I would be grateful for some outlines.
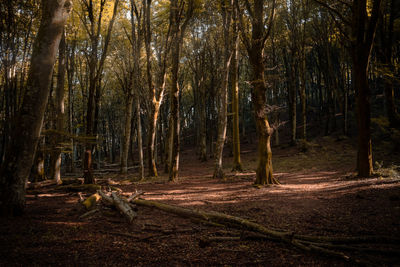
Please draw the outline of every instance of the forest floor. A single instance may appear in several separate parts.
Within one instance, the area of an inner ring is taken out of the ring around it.
[[[274,173],[282,185],[258,188],[254,186],[256,159],[255,145],[245,145],[242,149],[243,173],[233,173],[229,171],[232,158],[225,157],[227,180],[213,180],[213,158],[203,163],[197,160],[194,150],[185,149],[181,152],[180,181],[168,184],[166,175],[140,182],[133,182],[134,172],[124,177],[116,172],[104,173],[97,181],[107,181],[127,194],[137,189],[145,192],[142,198],[195,209],[220,212],[241,217],[273,229],[294,231],[294,233],[323,236],[361,236],[380,235],[400,238],[400,195],[399,154],[388,154],[379,156],[387,168],[381,168],[375,178],[359,179],[353,175],[356,155],[355,147],[349,139],[320,138],[307,145],[307,151],[303,152],[297,147],[273,148]],[[236,236],[242,233],[237,229],[206,225],[152,208],[137,206],[137,217],[131,225],[121,216],[114,212],[101,212],[85,219],[78,218],[84,213],[77,192],[69,192],[63,187],[54,186],[28,191],[26,214],[22,217],[0,220],[0,266],[82,265],[87,266],[119,265],[124,266],[336,266],[350,266],[354,263],[331,257],[299,250],[287,244],[274,241],[258,240],[243,240],[216,242],[201,244],[200,240],[214,236]],[[351,254],[355,257],[359,257],[376,266],[400,266],[400,256],[369,253]],[[392,250],[396,245],[382,244],[380,248]],[[91,192],[82,192],[84,196],[89,196]]]

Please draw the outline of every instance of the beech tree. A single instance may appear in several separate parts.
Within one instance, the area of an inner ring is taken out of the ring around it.
[[[39,30],[33,48],[30,68],[27,81],[27,88],[24,95],[23,102],[12,129],[12,138],[7,148],[6,157],[1,166],[0,173],[0,213],[7,215],[19,215],[23,212],[25,204],[25,184],[30,171],[38,142],[50,89],[50,82],[58,49],[65,23],[71,10],[71,1],[67,0],[54,1],[48,0],[42,0],[41,5],[42,15]]]
[[[266,107],[266,95],[267,87],[264,78],[264,69],[263,55],[265,42],[269,36],[271,30],[271,26],[274,18],[275,4],[275,0],[272,1],[270,7],[270,13],[268,17],[268,27],[265,31],[264,19],[265,20],[265,0],[254,0],[252,5],[248,0],[244,0],[247,13],[248,13],[251,25],[251,37],[250,39],[244,25],[244,16],[241,8],[237,0],[236,1],[236,7],[240,13],[241,36],[246,49],[252,69],[252,77],[251,81],[252,89],[251,96],[255,119],[258,138],[258,166],[256,172],[256,179],[255,184],[263,185],[266,184],[278,184],[278,182],[273,176],[272,161],[271,138],[273,130],[270,126],[267,116]]]

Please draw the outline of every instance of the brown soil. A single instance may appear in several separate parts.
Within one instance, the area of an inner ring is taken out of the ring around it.
[[[110,178],[127,194],[137,189],[146,191],[142,198],[191,208],[222,212],[244,218],[274,229],[293,231],[297,233],[324,236],[358,236],[381,235],[400,238],[400,177],[394,168],[381,170],[382,176],[368,179],[357,179],[352,176],[356,152],[349,140],[339,141],[322,139],[307,146],[308,152],[300,152],[298,148],[274,148],[274,163],[275,175],[283,185],[258,188],[253,186],[256,157],[254,145],[243,148],[243,162],[246,169],[243,173],[229,173],[231,158],[225,157],[227,177],[225,181],[212,179],[213,160],[201,164],[195,157],[195,151],[188,149],[181,152],[180,182],[168,184],[166,175],[141,182],[131,182],[134,173],[124,177],[113,174],[104,174],[100,181],[104,181]],[[138,218],[131,224],[114,211],[103,211],[86,219],[78,219],[85,212],[78,202],[79,198],[77,192],[68,192],[55,186],[36,190],[28,190],[26,214],[22,217],[0,220],[0,266],[70,265],[97,266],[101,265],[146,266],[184,266],[188,265],[203,266],[344,266],[353,264],[335,258],[301,251],[283,243],[261,240],[215,242],[201,247],[198,241],[205,237],[241,235],[241,230],[205,225],[154,209],[138,207]],[[351,255],[361,258],[377,266],[399,264],[400,256],[366,253]],[[384,244],[380,248],[399,248],[394,245]],[[90,192],[83,192],[84,196],[89,196]]]

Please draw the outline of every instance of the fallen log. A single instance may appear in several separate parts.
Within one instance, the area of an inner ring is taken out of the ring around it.
[[[112,192],[112,196],[114,205],[118,208],[117,209],[123,213],[130,223],[132,223],[134,219],[137,215],[133,210],[128,202],[117,196],[118,195],[114,192]]]
[[[194,210],[158,202],[140,199],[135,199],[132,202],[140,206],[144,206],[154,208],[183,217],[196,220],[219,224],[232,227],[243,230],[253,231],[263,235],[267,239],[279,241],[293,246],[303,251],[312,252],[324,255],[333,256],[348,261],[359,264],[366,264],[366,261],[353,258],[337,250],[343,248],[339,246],[328,246],[336,241],[334,237],[302,236],[289,232],[273,230],[261,225],[242,218],[212,211],[208,211]],[[363,240],[363,238],[351,237],[349,238],[338,238],[338,241],[348,241]],[[234,238],[227,238],[232,241],[241,239],[234,236]],[[366,240],[376,241],[375,238],[364,238]],[[320,240],[327,240],[327,242],[323,242]]]
[[[54,185],[57,185],[57,181],[55,180],[45,180],[45,181],[30,183],[28,183],[27,188],[30,189],[37,189],[46,187]]]
[[[137,215],[135,211],[131,208],[130,203],[129,203],[125,200],[121,198],[114,192],[111,193],[111,197],[109,196],[101,190],[97,190],[98,194],[106,201],[111,204],[112,204],[127,218],[130,223],[132,223],[134,219]]]

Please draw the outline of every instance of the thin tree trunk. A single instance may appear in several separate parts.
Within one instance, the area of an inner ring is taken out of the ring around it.
[[[217,142],[215,148],[215,153],[214,178],[224,178],[224,174],[222,165],[224,144],[225,144],[227,124],[227,107],[228,97],[229,75],[230,66],[232,55],[231,53],[230,36],[229,32],[230,28],[232,13],[229,9],[232,4],[228,6],[227,2],[222,0],[221,3],[222,14],[224,35],[224,65],[222,81],[221,88],[219,89],[218,126]]]
[[[179,113],[180,105],[180,93],[178,81],[178,77],[180,56],[180,52],[186,27],[193,14],[194,5],[194,1],[190,0],[186,9],[183,4],[178,7],[178,0],[170,0],[170,20],[172,41],[171,48],[171,77],[170,100],[170,124],[169,129],[170,133],[169,154],[169,181],[175,181],[178,179],[179,161],[180,139],[180,111]],[[185,13],[185,20],[181,24],[183,12]]]
[[[144,167],[143,154],[142,135],[141,119],[140,102],[138,98],[137,98],[135,102],[136,102],[136,106],[137,126],[137,143],[138,147],[139,165],[139,178],[142,179],[144,178]]]
[[[233,11],[234,22],[233,27],[233,35],[234,33],[233,39],[235,43],[233,47],[234,48],[232,56],[231,82],[232,98],[232,105],[233,121],[232,125],[233,145],[233,171],[241,172],[243,170],[241,162],[240,153],[240,140],[239,117],[239,79],[238,75],[239,67],[239,41],[237,19],[236,8]]]
[[[122,147],[121,164],[121,172],[122,174],[126,174],[128,170],[128,159],[129,149],[131,141],[130,139],[131,135],[131,122],[132,118],[133,98],[133,92],[130,92],[126,101],[125,112],[125,125],[123,141]],[[127,89],[127,90],[132,91],[132,89],[128,88]]]
[[[41,4],[42,14],[41,22],[35,42],[32,54],[30,71],[28,75],[27,88],[25,92],[22,105],[12,132],[13,137],[7,148],[6,157],[0,169],[0,213],[6,215],[19,215],[24,211],[25,203],[25,184],[32,165],[41,130],[50,88],[49,87],[51,78],[60,40],[72,3],[67,0],[54,1],[42,0]]]
[[[199,89],[200,97],[199,105],[200,107],[199,116],[200,128],[199,126],[200,136],[200,161],[204,162],[207,161],[207,135],[206,122],[207,118],[206,107],[206,90],[204,84],[202,83]]]

